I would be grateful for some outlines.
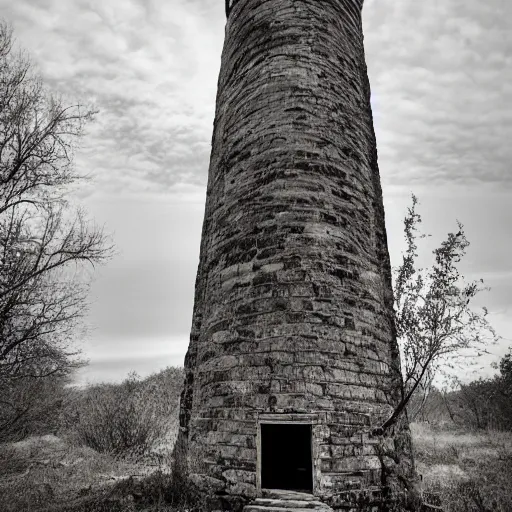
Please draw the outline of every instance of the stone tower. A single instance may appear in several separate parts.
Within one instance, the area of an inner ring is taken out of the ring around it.
[[[262,489],[281,488],[310,492],[340,509],[366,489],[377,504],[390,475],[400,471],[405,482],[412,472],[407,425],[383,439],[371,435],[372,429],[388,417],[400,399],[400,367],[393,321],[391,276],[361,24],[362,0],[239,0],[226,5],[228,14],[219,81],[191,339],[185,362],[186,378],[180,409],[180,432],[175,453],[177,465],[185,468],[196,482],[208,484],[217,491],[227,509],[242,499],[261,495]]]

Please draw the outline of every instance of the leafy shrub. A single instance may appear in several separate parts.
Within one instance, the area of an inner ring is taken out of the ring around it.
[[[177,409],[182,381],[182,369],[171,367],[142,381],[133,372],[122,384],[100,384],[89,387],[75,394],[67,405],[63,422],[74,434],[78,441],[100,452],[108,452],[116,454],[128,454],[143,455],[156,448],[158,443],[176,433]]]
[[[42,378],[35,378],[27,377],[17,380],[2,381],[0,385],[0,442],[19,441],[31,435],[37,435],[55,432],[59,426],[59,417],[62,404],[67,392],[65,388],[67,381],[64,377],[49,376]]]

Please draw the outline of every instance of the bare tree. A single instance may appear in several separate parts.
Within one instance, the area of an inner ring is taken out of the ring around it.
[[[426,237],[417,230],[422,218],[416,211],[417,199],[413,194],[412,203],[404,220],[404,230],[407,246],[401,266],[396,270],[394,288],[396,329],[401,353],[403,378],[403,388],[402,399],[391,415],[375,432],[384,432],[395,423],[409,403],[414,393],[427,394],[433,378],[440,369],[451,369],[463,360],[467,363],[471,358],[487,351],[488,347],[499,339],[487,318],[487,311],[484,307],[480,313],[472,308],[473,299],[484,289],[482,280],[467,282],[458,270],[458,265],[465,254],[469,243],[466,238],[462,224],[458,222],[458,231],[449,235],[434,252],[434,262],[429,269],[417,269],[417,240]]]
[[[73,165],[74,152],[87,122],[92,120],[94,111],[81,105],[66,106],[63,100],[48,91],[27,56],[15,48],[12,30],[5,22],[0,22],[0,383],[22,378],[34,378],[67,373],[79,364],[73,341],[86,305],[89,280],[84,264],[94,265],[105,261],[111,255],[111,247],[103,231],[90,224],[83,210],[74,210],[66,200],[69,186],[81,179]]]

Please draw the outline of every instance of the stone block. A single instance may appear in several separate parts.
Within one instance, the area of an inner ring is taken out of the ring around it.
[[[200,490],[204,492],[218,492],[224,490],[226,487],[226,482],[212,477],[207,475],[201,474],[193,473],[189,475],[190,481]]]

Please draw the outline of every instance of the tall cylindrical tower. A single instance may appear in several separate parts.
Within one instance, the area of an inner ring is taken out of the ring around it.
[[[371,429],[390,414],[400,399],[401,379],[393,316],[391,279],[361,23],[362,0],[237,0],[229,9],[219,82],[191,339],[185,363],[186,377],[180,412],[181,429],[176,450],[177,463],[186,467],[196,481],[208,482],[223,495],[253,497],[267,487],[309,491],[333,504],[347,503],[352,490],[381,491],[391,466],[407,475],[412,473],[407,430],[383,440],[371,435]]]

